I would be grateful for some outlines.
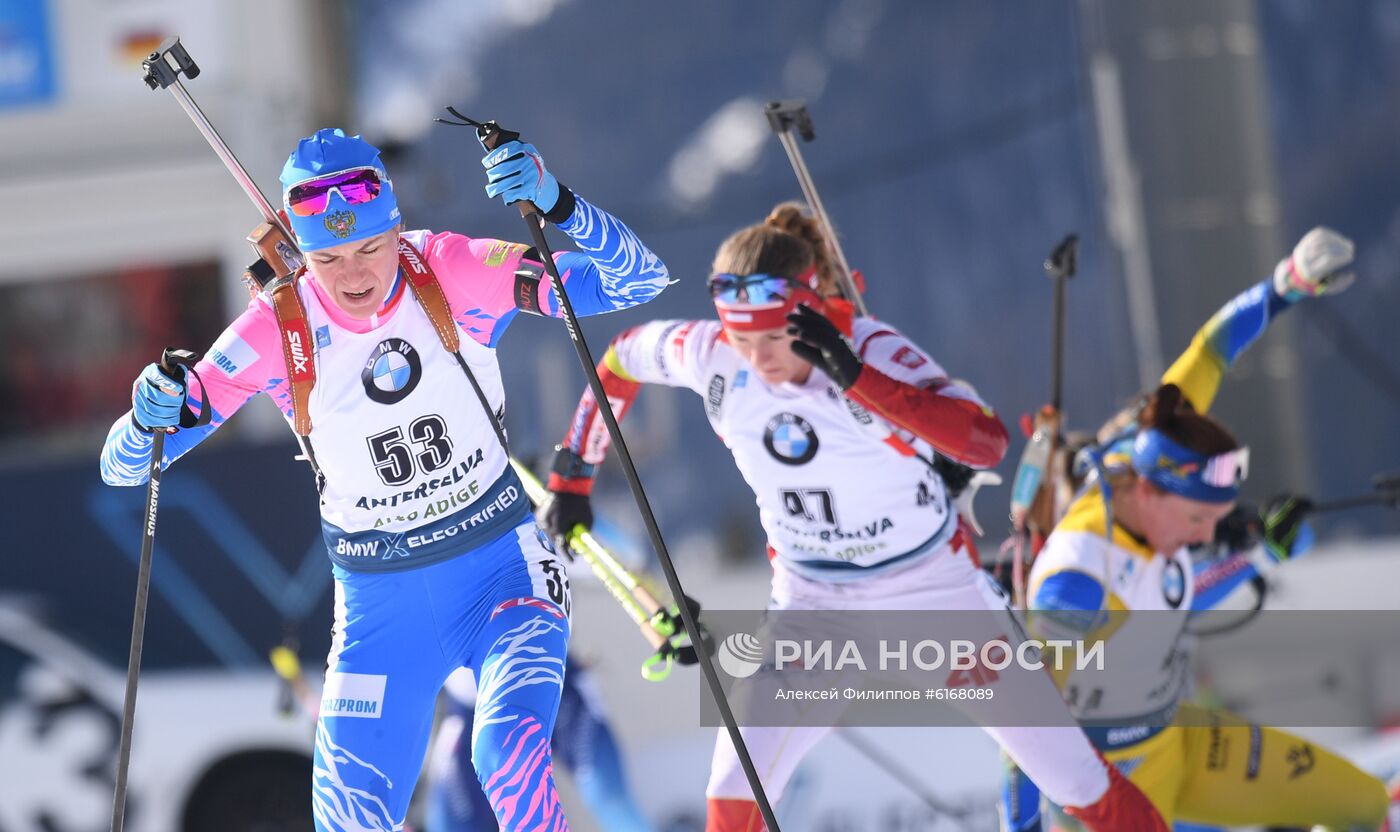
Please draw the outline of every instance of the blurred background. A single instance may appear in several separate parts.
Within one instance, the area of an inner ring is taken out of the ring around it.
[[[1247,498],[1294,490],[1326,499],[1367,492],[1374,474],[1400,470],[1400,8],[1393,0],[996,1],[786,0],[677,4],[575,0],[0,0],[0,518],[7,533],[0,578],[0,831],[105,829],[132,600],[144,489],[107,489],[97,477],[97,454],[110,423],[128,407],[131,379],[168,344],[204,350],[248,301],[237,277],[253,257],[243,238],[259,216],[170,95],[143,86],[139,60],[177,34],[204,72],[186,86],[267,194],[297,137],[338,125],[382,146],[408,226],[519,240],[518,215],[484,198],[479,149],[468,132],[431,123],[444,104],[523,132],[564,184],[628,222],[679,281],[648,307],[584,322],[596,355],[619,330],[651,318],[711,316],[704,284],[717,243],[801,191],[761,109],[771,99],[805,99],[817,134],[802,150],[853,266],[864,273],[872,313],[895,324],[996,407],[1016,438],[999,471],[1008,481],[1023,443],[1016,423],[1049,398],[1052,293],[1040,263],[1067,232],[1080,235],[1079,275],[1068,286],[1065,403],[1069,426],[1089,430],[1155,380],[1214,310],[1271,270],[1308,228],[1324,223],[1356,240],[1359,281],[1348,293],[1294,310],[1231,370],[1216,409],[1254,450]],[[144,666],[201,727],[216,713],[239,713],[249,725],[193,751],[177,704],[139,722],[132,817],[216,829],[184,813],[194,794],[207,806],[235,787],[274,790],[304,762],[310,724],[282,717],[266,651],[286,640],[317,675],[329,642],[330,584],[310,478],[276,409],[260,397],[173,471],[164,490]],[[753,498],[687,392],[647,388],[624,428],[689,592],[716,609],[763,604],[767,578]],[[685,830],[700,814],[712,732],[695,727],[698,673],[651,686],[635,674],[647,650],[609,599],[579,573],[576,647],[595,667],[627,753],[635,792],[660,829]],[[795,784],[811,816],[792,827],[830,832],[986,828],[996,753],[980,734],[943,730],[931,758],[926,738],[870,730],[948,799],[983,808],[955,822],[912,796],[837,741],[821,746]],[[1375,509],[1329,515],[1310,559],[1278,575],[1274,598],[1298,608],[1397,609],[1400,515]],[[563,433],[584,381],[561,326],[522,318],[501,344],[513,445],[543,459]],[[1338,652],[1348,664],[1311,693],[1352,703],[1352,728],[1333,738],[1358,743],[1400,718],[1399,680]],[[608,470],[599,489],[600,534],[641,569],[654,562],[619,471]],[[1005,486],[978,498],[989,551],[1007,534]]]

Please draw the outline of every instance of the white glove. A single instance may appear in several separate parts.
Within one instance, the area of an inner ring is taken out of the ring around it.
[[[998,485],[1002,484],[1002,479],[996,472],[988,470],[978,470],[972,476],[963,490],[954,500],[954,505],[959,515],[964,518],[980,538],[984,533],[975,516],[973,503],[978,490],[985,485]]]
[[[1274,291],[1281,297],[1291,301],[1304,297],[1313,297],[1342,291],[1354,281],[1355,275],[1349,269],[1353,262],[1355,245],[1351,240],[1328,228],[1319,226],[1308,232],[1295,246],[1290,257],[1283,259],[1275,269],[1273,280]]]

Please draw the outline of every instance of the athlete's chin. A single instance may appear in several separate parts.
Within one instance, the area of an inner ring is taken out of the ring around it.
[[[1174,539],[1163,542],[1160,546],[1154,547],[1158,551],[1163,554],[1169,556],[1181,549],[1192,544],[1192,543],[1183,539]]]
[[[337,292],[336,299],[337,304],[341,310],[352,317],[359,319],[369,319],[379,307],[381,303],[380,293],[372,289],[360,295],[343,291]]]
[[[786,369],[768,369],[757,367],[755,369],[762,381],[770,385],[776,385],[781,384],[789,380],[791,375]]]

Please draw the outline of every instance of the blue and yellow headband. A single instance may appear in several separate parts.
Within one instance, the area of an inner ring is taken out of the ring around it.
[[[1213,456],[1206,456],[1180,445],[1155,428],[1145,428],[1138,431],[1133,443],[1131,463],[1135,472],[1164,491],[1189,499],[1213,503],[1226,503],[1237,499],[1240,485],[1248,475],[1249,448],[1243,447]]]

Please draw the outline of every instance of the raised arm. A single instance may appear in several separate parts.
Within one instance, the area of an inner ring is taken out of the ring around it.
[[[500,196],[507,205],[529,199],[581,249],[581,253],[560,253],[554,258],[562,276],[569,273],[565,283],[571,301],[579,315],[594,314],[635,306],[656,297],[670,281],[665,265],[621,221],[577,196],[552,175],[533,145],[512,140],[487,153],[482,162],[487,171],[487,195]],[[545,281],[539,284],[534,304],[538,312],[554,316],[560,315]],[[524,260],[538,264],[539,253],[527,252]]]
[[[1190,345],[1165,373],[1161,381],[1178,385],[1199,413],[1208,411],[1218,390],[1224,373],[1242,353],[1262,335],[1273,320],[1301,299],[1340,291],[1350,284],[1352,276],[1348,271],[1354,256],[1354,247],[1350,240],[1328,229],[1319,227],[1312,230],[1296,245],[1291,255],[1278,263],[1273,276],[1247,289],[1218,310],[1194,336]]]

